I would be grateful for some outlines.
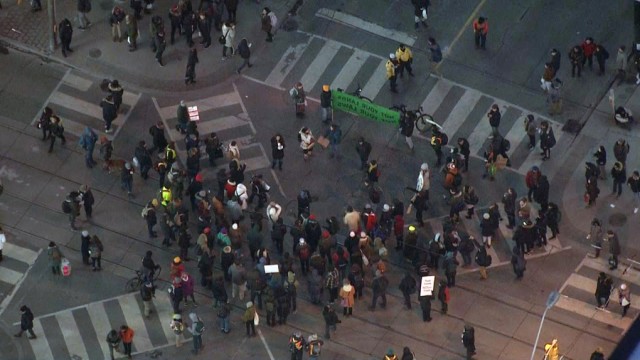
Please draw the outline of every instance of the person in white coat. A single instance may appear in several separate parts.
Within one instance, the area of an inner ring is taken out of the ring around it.
[[[416,189],[419,193],[423,189],[428,191],[430,188],[430,175],[429,166],[426,162],[421,165],[420,171],[417,182]]]
[[[273,226],[278,220],[280,217],[282,210],[282,206],[273,201],[271,201],[266,210],[267,214],[267,218],[269,219],[269,223]]]
[[[231,51],[230,52],[229,56],[233,56],[234,52],[234,48],[235,28],[235,24],[232,22],[225,22],[222,27],[222,35],[225,39],[225,44],[223,45],[222,60],[227,60],[227,50]]]

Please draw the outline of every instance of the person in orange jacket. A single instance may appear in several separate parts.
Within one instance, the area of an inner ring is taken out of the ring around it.
[[[122,325],[120,329],[120,335],[124,348],[124,355],[126,355],[130,360],[132,357],[131,353],[132,349],[132,343],[134,335],[134,330],[129,327],[126,325]]]
[[[473,21],[473,26],[475,41],[475,45],[476,49],[481,49],[486,50],[486,38],[488,31],[488,20],[484,17],[480,17]]]

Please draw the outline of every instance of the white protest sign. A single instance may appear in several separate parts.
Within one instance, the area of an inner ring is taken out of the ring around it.
[[[421,296],[431,296],[433,292],[435,280],[435,276],[424,276],[421,278],[420,295]]]

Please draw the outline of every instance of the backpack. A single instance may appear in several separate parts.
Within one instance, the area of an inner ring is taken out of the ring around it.
[[[510,150],[510,148],[511,144],[509,140],[503,138],[502,143],[502,147],[505,152]]]
[[[313,342],[309,344],[309,355],[312,356],[319,356],[321,352],[321,346],[319,342]]]
[[[204,322],[201,320],[199,318],[195,325],[195,333],[200,334],[202,334],[205,330]]]
[[[448,144],[448,136],[444,133],[440,133],[440,137],[439,138],[442,146],[444,146]]]
[[[71,205],[70,205],[69,201],[65,200],[62,203],[62,211],[66,214],[70,214],[72,211]]]

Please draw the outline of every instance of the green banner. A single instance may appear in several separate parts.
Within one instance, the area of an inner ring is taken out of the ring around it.
[[[332,90],[332,105],[334,109],[341,110],[366,118],[381,122],[397,125],[399,124],[400,114],[398,111],[363,100],[356,96],[336,90]]]

